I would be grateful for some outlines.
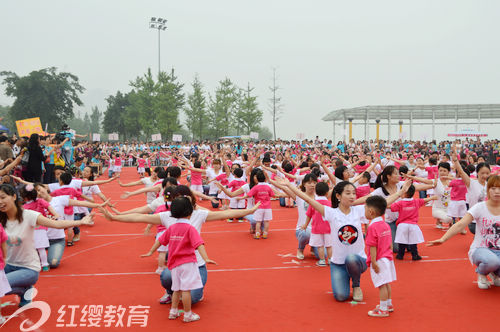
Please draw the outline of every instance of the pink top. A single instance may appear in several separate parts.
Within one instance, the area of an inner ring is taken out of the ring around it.
[[[269,184],[261,182],[253,187],[247,194],[248,197],[254,197],[255,203],[256,203],[260,202],[261,204],[259,208],[262,209],[270,209],[271,207],[271,199],[274,195],[274,193]]]
[[[231,192],[233,192],[237,190],[242,187],[242,186],[246,184],[246,182],[242,180],[233,180],[226,186],[229,188],[231,188]]]
[[[433,166],[425,167],[425,171],[429,172],[428,173],[428,179],[435,179],[438,172],[438,166],[436,165]]]
[[[159,214],[159,213],[168,211],[166,204],[164,204],[160,206],[154,211],[154,214]],[[166,228],[163,224],[159,223],[161,224],[157,225],[157,233],[160,233],[166,229]]]
[[[384,221],[383,217],[377,217],[371,221],[368,227],[365,243],[368,248],[367,259],[367,265],[370,266],[372,258],[370,252],[369,247],[377,247],[377,254],[376,261],[382,258],[386,258],[393,261],[393,254],[391,248],[392,240],[391,231],[389,225]]]
[[[370,194],[370,187],[368,183],[357,187],[356,190],[356,198],[364,197],[365,196],[369,194]]]
[[[195,253],[195,249],[204,244],[203,240],[195,228],[189,224],[189,220],[185,219],[179,219],[176,223],[169,227],[165,232],[158,240],[163,245],[169,245],[169,255],[167,265],[168,269],[171,270],[180,265],[187,263],[196,263],[197,261]]]
[[[0,224],[0,244],[2,244],[8,240],[8,237],[6,232],[2,226]],[[0,254],[0,270],[3,270],[5,266],[5,263],[3,258],[3,254]],[[7,254],[6,252],[5,254]]]
[[[451,188],[450,195],[450,199],[453,201],[464,201],[466,200],[467,188],[465,184],[462,179],[457,179],[450,181],[449,186]]]
[[[81,197],[81,192],[71,187],[63,187],[59,189],[52,192],[51,191],[51,196],[55,197],[58,196],[65,196],[69,195],[71,199],[73,199]],[[73,206],[68,205],[64,207],[64,213],[67,215],[71,215],[74,213]]]
[[[143,168],[145,167],[146,161],[145,159],[141,158],[139,158],[138,161],[138,167]]]
[[[362,166],[358,164],[354,168],[358,174],[363,172],[370,167],[370,164],[366,163],[366,164]]]
[[[48,209],[50,205],[48,202],[40,198],[33,201],[30,201],[24,204],[23,207],[24,209],[31,210],[41,213],[44,217],[47,217],[48,213]],[[43,229],[47,230],[47,227],[41,226],[37,226],[36,229]]]
[[[116,157],[114,161],[114,165],[116,166],[120,166],[122,165],[121,160],[121,158],[120,157]]]
[[[331,232],[329,222],[323,219],[321,214],[317,211],[310,205],[309,206],[306,212],[306,215],[311,218],[311,233],[316,234],[327,234]],[[325,206],[331,207],[331,202],[326,197],[322,196],[316,198],[316,201]]]
[[[391,208],[390,208],[392,212],[398,212],[399,214],[397,221],[397,224],[403,223],[414,224],[418,224],[419,208],[425,204],[425,200],[421,199],[406,198],[391,204]]]
[[[217,182],[218,181],[223,185],[227,185],[228,183],[227,175],[226,173],[222,173],[216,177]]]
[[[194,185],[201,185],[203,184],[202,177],[202,172],[198,171],[191,170],[191,184]]]

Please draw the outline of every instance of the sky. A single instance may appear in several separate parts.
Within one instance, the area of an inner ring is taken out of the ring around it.
[[[213,93],[219,81],[227,77],[241,87],[252,86],[264,115],[263,125],[272,128],[269,102],[273,68],[276,68],[280,96],[283,104],[283,114],[277,125],[277,136],[291,140],[303,132],[308,139],[317,136],[332,139],[332,124],[320,119],[333,110],[367,105],[499,103],[500,71],[500,1],[429,0],[409,1],[404,0],[358,1],[233,0],[191,1],[139,0],[90,0],[70,1],[2,0],[0,4],[0,70],[13,71],[20,75],[51,66],[77,75],[86,90],[81,98],[85,105],[77,111],[86,113],[95,105],[104,110],[106,96],[130,90],[129,82],[150,68],[156,73],[158,69],[158,31],[149,28],[150,17],[167,18],[167,30],[161,32],[161,69],[170,71],[172,67],[189,94],[194,76],[198,74],[207,92]],[[414,129],[414,138],[429,138],[430,127],[421,126]],[[481,129],[493,138],[500,138],[494,125],[482,125]],[[454,126],[440,126],[436,131],[438,139],[444,139]],[[2,85],[0,89],[0,105],[11,105],[14,100],[6,96]],[[354,138],[364,138],[364,127],[354,125]],[[336,131],[336,140],[344,133],[339,125]],[[396,124],[391,130],[393,139],[398,131]],[[387,137],[387,128],[382,128],[381,138]],[[460,125],[458,129],[478,127],[473,125]],[[374,139],[375,130],[373,125],[369,132]]]

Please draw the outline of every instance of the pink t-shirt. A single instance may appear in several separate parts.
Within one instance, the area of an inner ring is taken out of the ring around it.
[[[203,184],[202,177],[202,172],[193,170],[191,172],[191,184],[194,185],[201,185]]]
[[[256,203],[260,202],[261,204],[259,208],[262,209],[270,209],[271,207],[271,199],[274,195],[274,193],[269,184],[265,183],[259,183],[250,190],[247,194],[248,197],[254,197],[255,203]]]
[[[438,172],[438,166],[436,165],[433,166],[425,167],[425,171],[429,172],[428,173],[428,179],[435,179]]]
[[[354,168],[358,174],[363,172],[370,167],[370,164],[366,163],[366,164],[362,166],[358,164]]]
[[[228,182],[227,175],[226,173],[222,173],[216,177],[217,182],[218,181],[223,185],[227,185],[229,181]]]
[[[138,161],[138,167],[140,168],[144,168],[146,163],[146,160],[142,158],[139,158]]]
[[[377,254],[376,261],[382,258],[386,258],[393,261],[393,254],[391,248],[392,240],[391,231],[389,226],[382,217],[377,217],[371,221],[368,227],[366,239],[365,243],[368,250],[367,255],[367,265],[370,266],[372,259],[370,252],[370,247],[377,247]]]
[[[0,244],[2,244],[8,240],[8,237],[6,232],[2,226],[0,224]],[[5,266],[5,263],[3,258],[3,254],[0,254],[0,270],[3,270]]]
[[[467,188],[465,184],[462,179],[457,179],[450,181],[449,186],[451,188],[450,195],[450,199],[453,201],[464,201],[466,200]]]
[[[154,214],[159,214],[159,213],[168,211],[166,204],[164,204],[160,206],[154,211]],[[165,230],[166,228],[163,224],[159,224],[158,226],[157,224],[157,233],[159,233]]]
[[[330,226],[329,222],[323,219],[321,214],[317,211],[310,205],[309,206],[306,212],[306,215],[311,218],[311,233],[316,234],[327,234],[331,232]],[[326,197],[322,196],[316,198],[316,201],[325,206],[331,207],[331,201],[326,198]]]
[[[370,186],[367,182],[367,184],[361,185],[356,188],[356,197],[357,199],[361,197],[363,197],[369,194],[370,194]]]
[[[121,160],[121,158],[120,157],[116,157],[114,161],[114,166],[120,166],[122,165]]]
[[[196,263],[197,261],[195,253],[195,249],[204,244],[203,240],[195,228],[189,224],[189,220],[185,219],[179,219],[176,223],[169,227],[165,232],[158,240],[163,245],[169,245],[169,255],[167,265],[168,269],[171,270],[180,265],[187,263]]]
[[[226,186],[231,189],[231,192],[233,192],[237,190],[242,187],[242,186],[246,184],[246,182],[242,180],[233,180]]]
[[[391,204],[391,208],[390,208],[392,212],[398,212],[399,214],[397,221],[397,224],[403,223],[414,224],[418,223],[419,212],[419,208],[424,205],[425,205],[425,201],[422,199],[405,198]]]
[[[48,202],[40,198],[33,201],[30,201],[24,204],[23,207],[24,209],[31,210],[41,213],[44,217],[47,217],[48,213],[48,209],[50,205]],[[37,226],[36,229],[43,229],[47,230],[47,227],[41,226]]]
[[[76,190],[75,188],[69,187],[63,187],[59,189],[52,192],[51,191],[51,196],[55,197],[58,196],[70,196],[70,199],[76,199],[81,198],[81,191]],[[71,215],[74,213],[73,206],[68,205],[64,207],[64,213],[67,215]]]

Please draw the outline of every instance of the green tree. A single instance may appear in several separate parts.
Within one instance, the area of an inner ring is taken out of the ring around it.
[[[11,117],[10,111],[10,107],[8,106],[4,106],[0,105],[0,118],[3,118],[0,122],[0,124],[4,126],[9,129],[12,134],[16,131],[16,127],[15,122]]]
[[[190,132],[194,141],[196,135],[199,140],[202,140],[205,131],[208,118],[206,111],[206,99],[203,90],[203,86],[199,79],[197,75],[196,75],[192,84],[191,85],[193,89],[192,94],[189,94],[187,100],[187,105],[184,109],[184,114],[185,112],[187,118],[185,122],[186,126]]]
[[[7,95],[16,98],[11,108],[10,113],[12,119],[17,120],[34,117],[40,117],[43,127],[47,122],[50,130],[59,130],[64,121],[74,116],[73,109],[74,105],[82,106],[83,104],[78,95],[84,91],[84,87],[80,85],[78,77],[70,73],[64,72],[57,73],[57,68],[52,67],[36,71],[32,71],[28,76],[19,77],[16,73],[7,71],[0,72],[0,76],[4,76],[3,84],[7,86],[5,90]]]
[[[97,106],[93,106],[92,109],[90,116],[90,131],[93,133],[100,133],[102,116],[102,112],[100,112]]]
[[[137,77],[136,80],[129,82],[133,89],[129,95],[129,100],[130,104],[125,115],[125,127],[127,131],[140,131],[149,139],[158,126],[158,115],[154,107],[154,99],[157,92],[157,87],[151,72],[151,69],[148,69],[147,73],[141,77]]]
[[[262,111],[258,109],[257,98],[256,96],[252,96],[252,92],[255,88],[251,88],[249,82],[246,89],[247,90],[242,90],[238,100],[238,109],[235,116],[235,120],[237,129],[241,129],[243,133],[248,135],[251,132],[255,132],[259,130],[263,115]],[[238,130],[237,135],[241,134]]]
[[[261,127],[258,132],[259,134],[259,139],[264,140],[269,140],[273,138],[273,134],[269,129],[268,127]]]
[[[106,110],[104,114],[103,123],[103,129],[105,133],[113,133],[115,132],[127,138],[127,129],[125,126],[125,120],[127,109],[130,104],[128,94],[124,94],[119,91],[117,91],[116,95],[109,96],[106,100],[108,104]],[[135,131],[128,133],[130,135],[137,134],[138,126],[135,126]]]
[[[184,85],[178,82],[173,70],[170,75],[164,72],[159,72],[158,81],[155,87],[155,92],[153,102],[153,111],[155,112],[157,121],[156,127],[161,133],[163,138],[170,139],[174,133],[178,132],[182,128],[179,119],[179,114],[183,107],[185,102],[185,97],[182,91]]]
[[[225,136],[229,134],[232,126],[233,126],[233,119],[237,103],[237,88],[228,77],[222,81],[219,82],[219,87],[216,89],[214,98],[210,97],[210,104],[208,109],[209,123],[213,136],[216,137]]]

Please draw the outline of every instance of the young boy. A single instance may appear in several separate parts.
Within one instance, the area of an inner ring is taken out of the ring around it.
[[[366,245],[369,249],[368,254],[367,265],[370,266],[370,270],[372,281],[375,287],[379,289],[380,304],[374,309],[369,311],[368,315],[374,317],[388,317],[390,312],[394,312],[391,296],[391,287],[390,283],[396,280],[396,273],[393,260],[392,247],[392,240],[390,228],[383,218],[387,205],[385,198],[378,196],[371,196],[366,200],[365,217],[371,221],[369,225],[366,240]]]

